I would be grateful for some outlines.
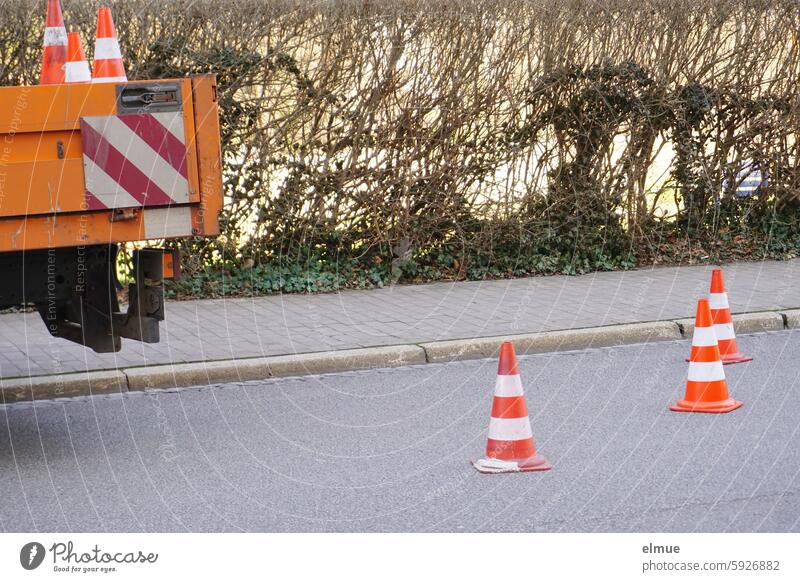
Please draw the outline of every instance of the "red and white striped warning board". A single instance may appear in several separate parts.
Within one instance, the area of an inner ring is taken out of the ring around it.
[[[84,117],[80,120],[83,154],[87,209],[100,209],[151,206],[164,206],[189,202],[189,189],[186,164],[186,146],[182,113],[178,111],[143,114],[131,114],[112,116]]]

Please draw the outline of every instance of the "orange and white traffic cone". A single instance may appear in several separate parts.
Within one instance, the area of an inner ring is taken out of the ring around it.
[[[67,47],[68,41],[61,8],[59,0],[48,0],[46,22],[44,34],[44,47],[40,77],[40,84],[44,85],[53,84],[61,84],[65,82],[65,65],[67,58]]]
[[[721,269],[713,269],[709,297],[710,307],[716,336],[718,341],[722,364],[730,364],[751,361],[752,357],[747,356],[739,352],[735,336],[730,309]]]
[[[79,33],[71,31],[68,35],[68,55],[65,67],[65,81],[67,84],[78,83],[86,83],[91,81],[91,75],[89,67],[82,45]]]
[[[483,473],[499,473],[550,470],[552,467],[546,459],[537,453],[532,433],[523,389],[520,377],[514,348],[512,342],[504,342],[500,348],[498,372],[495,388],[486,449],[486,457],[473,462],[474,468]]]
[[[92,75],[94,83],[111,82],[126,82],[127,78],[110,8],[103,7],[98,9],[98,15],[94,58]]]
[[[708,299],[699,299],[698,304],[685,395],[684,399],[671,406],[669,410],[682,412],[726,413],[740,407],[742,403],[729,397],[726,381]]]

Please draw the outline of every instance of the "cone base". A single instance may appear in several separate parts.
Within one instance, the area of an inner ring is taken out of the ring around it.
[[[737,352],[737,353],[725,355],[721,355],[721,360],[723,365],[739,363],[751,361],[754,359],[741,353]]]
[[[529,472],[536,471],[546,471],[552,469],[552,466],[548,460],[541,455],[537,454],[536,456],[527,459],[513,460],[504,460],[493,458],[487,458],[476,460],[471,462],[475,469],[484,474],[499,473]]]
[[[732,399],[727,400],[702,404],[703,403],[694,403],[683,400],[669,407],[670,411],[681,412],[719,413],[728,413],[742,406],[742,402]]]
[[[724,365],[747,362],[753,360],[753,358],[740,353],[735,353],[727,356],[723,355],[720,356],[720,359]],[[687,362],[691,362],[691,359],[687,357],[685,360]]]

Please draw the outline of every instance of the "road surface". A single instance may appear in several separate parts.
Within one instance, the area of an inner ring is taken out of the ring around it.
[[[800,531],[800,332],[777,332],[740,338],[740,348],[755,357],[754,362],[726,367],[731,394],[746,404],[729,415],[675,414],[666,408],[683,394],[689,345],[683,341],[520,357],[520,367],[538,448],[555,466],[549,473],[479,475],[467,462],[483,450],[497,363],[487,360],[211,386],[170,391],[0,406],[0,531],[782,531]]]

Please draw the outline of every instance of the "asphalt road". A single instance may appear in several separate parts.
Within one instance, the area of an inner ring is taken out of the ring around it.
[[[741,409],[726,415],[680,414],[666,410],[683,392],[688,341],[523,357],[519,360],[538,448],[555,465],[551,472],[503,475],[479,475],[467,462],[484,448],[496,363],[488,360],[212,386],[175,391],[0,406],[0,531],[800,531],[800,333],[782,332],[740,337],[740,348],[756,357],[752,363],[726,366],[731,394],[745,403]]]

